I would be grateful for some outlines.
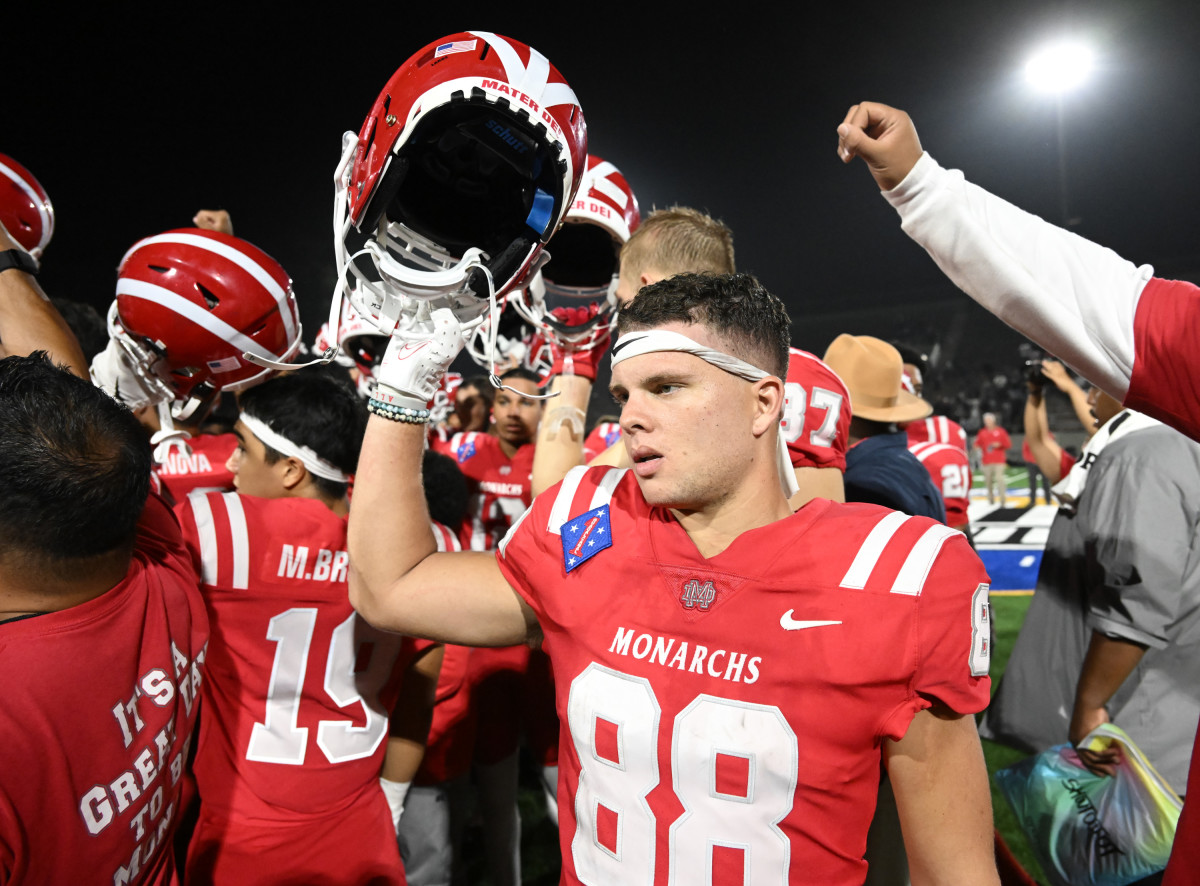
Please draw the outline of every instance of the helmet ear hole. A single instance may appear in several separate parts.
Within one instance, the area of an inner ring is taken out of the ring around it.
[[[220,299],[209,289],[200,283],[196,283],[197,289],[201,294],[209,310],[214,310],[220,303]]]

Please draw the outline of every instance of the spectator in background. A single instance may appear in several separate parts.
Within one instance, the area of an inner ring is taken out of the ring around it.
[[[888,343],[873,337],[842,334],[831,343],[824,356],[824,361],[844,382],[849,392],[852,409],[844,482],[846,500],[879,504],[911,515],[926,516],[945,523],[945,512],[941,495],[924,467],[907,449],[907,434],[896,425],[925,419],[933,410],[929,403],[902,389],[903,362],[900,353]]]
[[[1011,440],[1006,430],[998,424],[994,413],[988,412],[983,415],[983,426],[977,434],[972,447],[980,452],[989,505],[997,503],[1002,507],[1005,505],[1007,497],[1006,468],[1007,452],[1011,445]]]

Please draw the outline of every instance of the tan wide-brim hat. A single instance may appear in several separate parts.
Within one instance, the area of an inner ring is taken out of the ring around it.
[[[843,380],[851,395],[853,416],[873,421],[901,423],[915,421],[929,416],[934,409],[928,402],[904,390],[902,386],[903,360],[898,350],[883,340],[873,337],[841,334],[830,344],[823,359]]]

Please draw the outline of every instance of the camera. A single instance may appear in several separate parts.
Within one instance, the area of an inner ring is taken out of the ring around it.
[[[1029,384],[1039,390],[1044,386],[1045,378],[1042,373],[1042,364],[1046,354],[1031,343],[1023,343],[1018,348],[1020,356],[1023,362],[1022,369],[1023,376]]]

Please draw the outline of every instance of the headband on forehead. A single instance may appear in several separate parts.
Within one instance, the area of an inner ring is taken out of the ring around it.
[[[753,383],[773,375],[733,356],[702,345],[679,333],[658,329],[630,331],[621,336],[611,348],[611,363],[613,367],[628,358],[654,352],[671,351],[690,353],[723,370]],[[799,491],[794,470],[784,437],[781,433],[778,437],[777,461],[785,497],[789,499]]]
[[[300,461],[310,473],[333,482],[342,483],[350,482],[348,476],[329,462],[319,456],[311,448],[296,444],[270,428],[266,423],[243,411],[240,416],[241,421],[262,443],[286,457],[293,457]]]
[[[621,336],[611,349],[611,363],[613,367],[628,358],[654,352],[671,351],[690,353],[721,369],[751,382],[767,378],[771,374],[735,357],[702,345],[682,334],[658,329],[630,331]]]

